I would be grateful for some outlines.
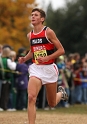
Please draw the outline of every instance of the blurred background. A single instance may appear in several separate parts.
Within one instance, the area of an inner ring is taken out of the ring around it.
[[[61,0],[61,2],[57,1],[48,0],[48,2],[45,0],[4,0],[0,0],[0,42],[2,45],[7,44],[11,45],[16,51],[22,46],[27,48],[28,47],[29,49],[29,43],[26,37],[28,32],[32,29],[32,27],[30,23],[30,15],[31,11],[34,7],[38,7],[38,6],[46,11],[47,17],[45,24],[54,30],[57,36],[65,48],[66,54],[76,52],[78,51],[81,55],[84,55],[86,53],[87,41],[87,12],[87,6],[86,8],[87,1],[85,0]]]
[[[25,56],[29,50],[29,42],[27,38],[27,34],[32,30],[32,27],[30,18],[31,12],[33,8],[38,7],[42,8],[46,13],[47,17],[46,18],[45,25],[46,25],[52,29],[53,29],[63,46],[65,50],[65,55],[59,57],[56,61],[57,67],[58,65],[59,73],[58,86],[60,85],[64,86],[69,96],[69,100],[67,104],[62,101],[60,103],[57,107],[61,106],[64,107],[69,107],[70,105],[77,104],[86,104],[87,106],[87,0],[60,0],[62,1],[56,0],[4,0],[0,0],[0,58],[4,61],[3,63],[6,67],[2,72],[3,67],[1,62],[0,65],[0,76],[4,72],[6,75],[9,73],[13,74],[9,76],[9,80],[4,76],[5,83],[4,81],[3,83],[3,77],[1,76],[0,79],[0,111],[6,110],[9,109],[26,110],[27,106],[27,94],[28,72],[28,68],[31,63],[32,65],[32,61],[30,60],[23,65],[18,64],[17,59],[21,56]],[[43,86],[38,96],[37,102],[36,104],[37,108],[48,108],[48,106],[46,98],[46,94],[44,86]],[[10,65],[8,69],[6,65],[7,61],[10,61],[10,63],[13,63],[12,68],[14,64],[16,66],[12,69]],[[3,103],[4,100],[5,106]],[[24,80],[26,77],[26,81]],[[8,92],[8,96],[6,96],[7,94]],[[23,103],[23,105],[19,104]],[[4,59],[6,60],[5,62]],[[25,68],[25,73],[24,71]],[[24,76],[25,78],[22,77]],[[23,96],[25,97],[20,97]],[[6,102],[5,100],[6,97]]]

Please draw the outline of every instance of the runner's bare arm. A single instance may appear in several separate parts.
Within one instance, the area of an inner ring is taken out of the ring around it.
[[[33,57],[33,53],[31,51],[31,47],[27,55],[24,57],[25,61],[26,61],[32,58]],[[27,36],[28,40],[30,40],[30,33],[28,33]]]
[[[19,57],[18,61],[19,63],[23,63],[32,58],[33,57],[33,53],[31,52],[31,48],[28,53],[25,57]],[[27,36],[29,40],[29,33]]]
[[[33,56],[33,52],[32,54],[31,49],[25,57],[24,56],[25,61],[26,61],[32,58]]]
[[[62,45],[56,36],[56,35],[52,29],[48,28],[46,32],[47,36],[47,37],[55,46],[57,50],[53,53],[54,54],[49,55],[49,59],[54,59],[60,56],[61,54],[62,56],[65,52],[65,51]]]

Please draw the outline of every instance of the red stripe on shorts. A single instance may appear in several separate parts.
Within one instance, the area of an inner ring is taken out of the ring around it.
[[[58,70],[55,65],[53,65],[57,73],[58,76]]]

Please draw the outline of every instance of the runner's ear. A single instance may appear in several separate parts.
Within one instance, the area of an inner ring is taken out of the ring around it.
[[[41,19],[42,23],[43,23],[45,19],[42,17]]]

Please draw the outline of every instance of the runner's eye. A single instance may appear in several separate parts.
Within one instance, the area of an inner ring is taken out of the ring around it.
[[[38,14],[31,14],[31,17],[36,16],[38,16]]]
[[[38,16],[38,14],[35,14],[35,16]]]

